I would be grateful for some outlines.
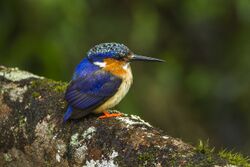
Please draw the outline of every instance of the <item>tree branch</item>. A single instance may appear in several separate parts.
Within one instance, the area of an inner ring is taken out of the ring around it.
[[[167,135],[162,131],[153,127],[148,123],[142,120],[138,116],[132,115],[126,115],[122,117],[99,120],[95,114],[82,119],[62,123],[62,118],[65,111],[66,103],[64,100],[64,92],[66,87],[66,83],[58,82],[40,77],[27,72],[16,69],[0,66],[0,166],[59,166],[63,167],[70,166],[151,166],[212,166],[216,165],[223,166],[229,163],[227,160],[220,157],[211,151],[202,151],[190,145],[183,142],[179,139],[174,138]]]

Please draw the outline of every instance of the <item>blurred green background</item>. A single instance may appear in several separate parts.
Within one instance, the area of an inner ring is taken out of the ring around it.
[[[7,66],[20,68],[56,80],[69,81],[75,67],[93,45],[104,42],[118,42],[123,43],[136,53],[143,55],[161,58],[166,60],[166,64],[156,63],[134,63],[132,66],[134,74],[134,84],[128,95],[117,108],[124,112],[140,115],[144,119],[151,123],[155,126],[165,130],[168,134],[182,139],[195,145],[199,139],[205,140],[209,139],[210,143],[218,149],[225,148],[250,154],[250,0],[191,0],[179,1],[173,0],[135,1],[123,0],[119,1],[111,0],[71,0],[21,0],[1,1],[0,3],[0,64]]]

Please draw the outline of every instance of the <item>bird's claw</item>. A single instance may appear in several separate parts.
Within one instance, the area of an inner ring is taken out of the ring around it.
[[[120,113],[114,113],[110,114],[110,113],[106,111],[102,113],[105,115],[103,115],[98,117],[98,119],[102,119],[114,117],[118,117],[124,115]]]

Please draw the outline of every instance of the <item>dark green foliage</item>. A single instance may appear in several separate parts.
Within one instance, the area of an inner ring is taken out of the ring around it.
[[[235,165],[245,167],[250,167],[250,160],[248,157],[244,157],[242,154],[238,153],[234,153],[230,151],[224,150],[222,150],[217,153],[219,157],[223,161],[225,161],[232,165]],[[210,147],[209,144],[208,140],[204,142],[205,141],[200,140],[198,144],[195,149],[196,149],[197,152],[205,155],[206,157],[206,161],[212,163],[213,163],[215,154],[216,154],[215,149]]]
[[[240,166],[246,167],[250,167],[250,161],[249,157],[245,157],[239,153],[234,153],[230,151],[223,150],[219,152],[218,155],[222,158],[227,160],[230,164]]]

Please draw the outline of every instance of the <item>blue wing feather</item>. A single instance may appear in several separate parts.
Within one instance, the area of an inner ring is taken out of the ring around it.
[[[92,64],[88,59],[89,58],[84,58],[77,66],[75,69],[75,72],[74,72],[72,80],[75,80],[79,78],[87,76],[88,74],[94,72],[92,71],[96,71],[100,69],[99,67]]]
[[[102,104],[116,93],[122,81],[119,77],[115,76],[108,72],[101,70],[96,70],[87,74],[83,77],[77,77],[79,78],[73,80],[68,87],[65,94],[65,98],[69,105],[76,109],[81,110],[81,112],[87,111],[91,109],[93,110]],[[70,115],[74,114],[73,110]],[[66,115],[65,116],[68,120],[70,117],[69,115],[68,119]],[[75,111],[78,112],[79,115],[79,111]]]
[[[64,115],[63,121],[65,122],[69,119],[71,115],[73,110],[71,106],[68,106],[66,113]]]

